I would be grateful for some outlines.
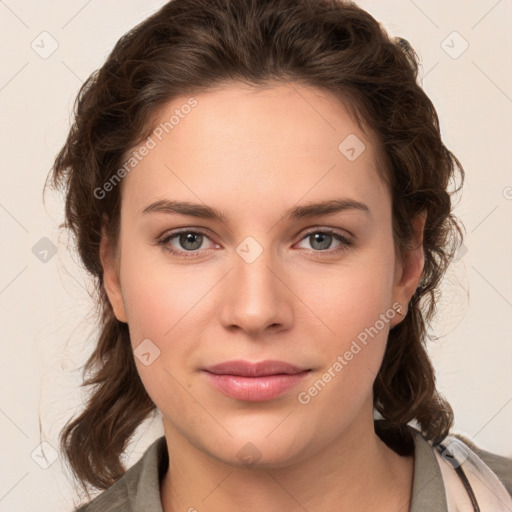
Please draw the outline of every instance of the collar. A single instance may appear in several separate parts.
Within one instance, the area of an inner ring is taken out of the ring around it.
[[[89,505],[85,507],[84,512],[102,512],[118,510],[129,512],[163,512],[160,497],[160,483],[168,468],[168,455],[165,437],[163,436],[152,443],[142,457],[119,481],[95,498]],[[401,434],[402,438],[405,442],[406,450],[414,450],[414,474],[410,512],[448,512],[442,474],[433,449],[419,431],[408,424]],[[380,436],[385,429],[378,419],[375,423],[377,432]],[[391,441],[389,434],[385,442]]]

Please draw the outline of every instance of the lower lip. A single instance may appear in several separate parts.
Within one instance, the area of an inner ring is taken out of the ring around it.
[[[282,374],[257,377],[245,377],[234,375],[221,375],[205,372],[210,383],[225,395],[240,400],[254,402],[270,400],[279,396],[297,385],[309,372],[309,370],[294,374]]]

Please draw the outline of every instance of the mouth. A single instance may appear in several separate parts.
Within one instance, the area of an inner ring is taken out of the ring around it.
[[[255,402],[267,401],[282,395],[297,385],[309,374],[311,368],[303,368],[281,361],[265,361],[257,363],[252,363],[244,361],[228,361],[203,370],[209,383],[217,390],[226,396],[242,401]]]
[[[240,360],[234,360],[221,363],[204,369],[204,371],[217,375],[234,375],[244,377],[260,377],[274,375],[292,375],[311,370],[310,368],[299,367],[283,361],[273,360],[269,360],[258,362],[252,362]]]

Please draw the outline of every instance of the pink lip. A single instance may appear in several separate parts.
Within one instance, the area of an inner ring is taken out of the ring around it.
[[[209,367],[204,370],[210,384],[211,384],[224,394],[235,399],[249,401],[264,401],[277,397],[298,384],[310,370],[299,368],[286,362],[270,360],[254,363],[239,360],[230,361]]]

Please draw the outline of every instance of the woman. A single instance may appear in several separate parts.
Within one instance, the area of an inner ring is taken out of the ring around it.
[[[483,451],[450,433],[454,412],[436,390],[434,372],[425,348],[427,322],[433,318],[437,288],[463,237],[454,215],[448,184],[463,167],[441,140],[436,110],[417,82],[417,56],[404,39],[391,39],[370,15],[349,2],[323,0],[174,0],[121,38],[101,69],[86,81],[77,100],[74,124],[53,168],[53,183],[66,189],[66,217],[85,267],[96,279],[102,318],[98,344],[86,366],[91,394],[84,411],[63,429],[62,444],[73,471],[85,489],[106,490],[80,510],[210,511],[313,510],[407,511],[510,510],[509,460]],[[155,442],[126,474],[120,459],[134,430],[156,407],[161,414],[165,436]]]

